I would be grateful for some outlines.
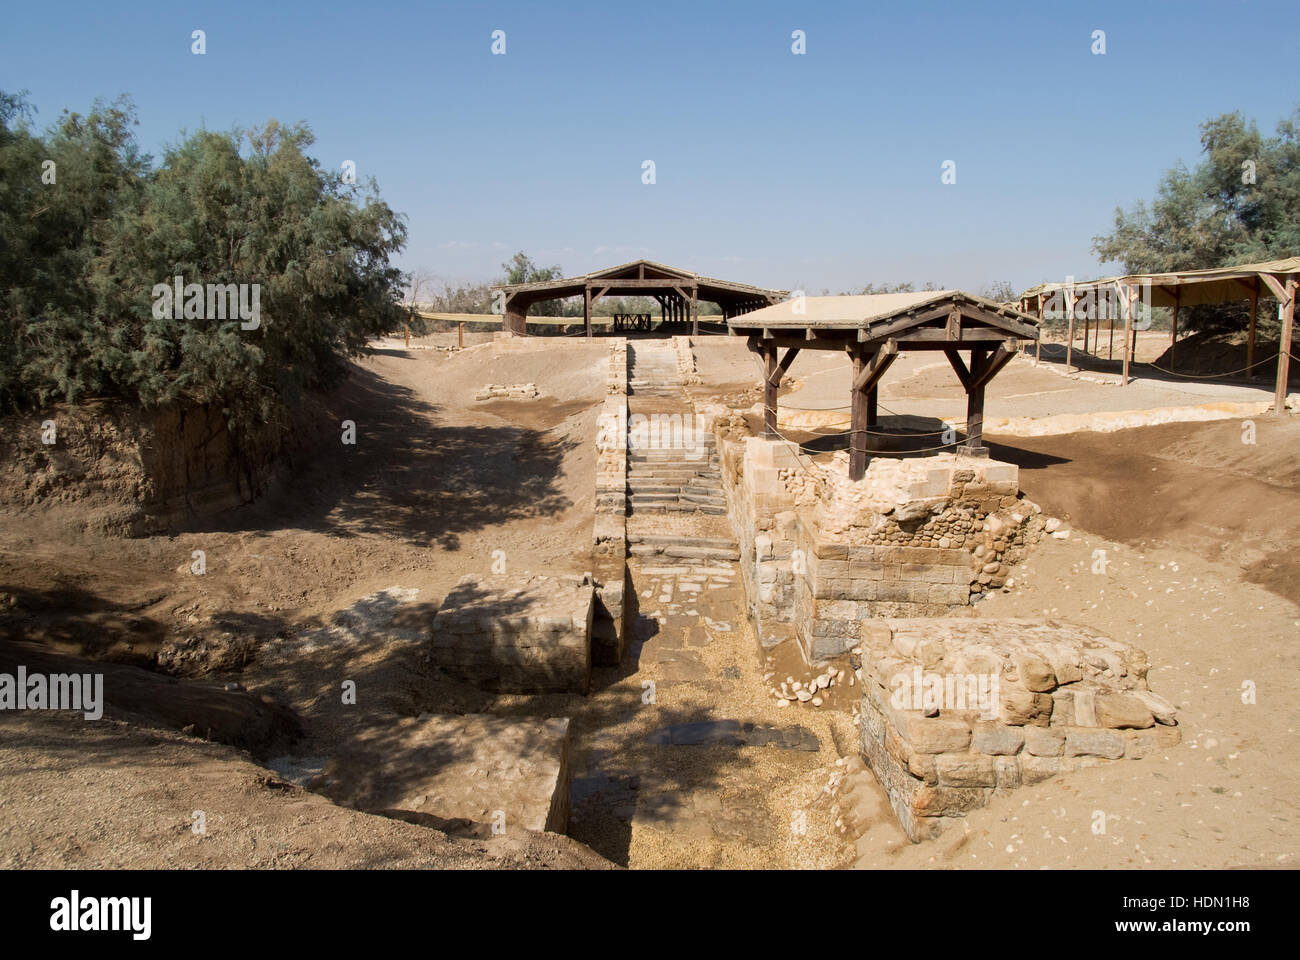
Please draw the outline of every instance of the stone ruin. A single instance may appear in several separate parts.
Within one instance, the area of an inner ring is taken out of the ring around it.
[[[861,640],[852,655],[861,684],[860,751],[884,788],[907,835],[914,841],[925,840],[996,795],[1079,768],[1142,756],[1180,742],[1174,706],[1148,689],[1146,653],[1080,626],[1045,621],[950,618],[872,620],[861,623]]]
[[[510,399],[530,399],[538,396],[539,392],[535,383],[506,385],[490,384],[485,386],[475,393],[474,400],[499,399],[503,398]]]
[[[575,578],[535,576],[525,578],[466,575],[447,596],[433,619],[429,660],[451,676],[494,691],[529,693],[560,692],[585,693],[589,690],[592,659],[591,639],[595,609],[595,590],[590,576]]]
[[[912,460],[873,457],[862,482],[848,480],[846,457],[812,468],[788,444],[752,438],[726,444],[724,480],[731,506],[732,524],[741,545],[742,566],[763,645],[771,647],[794,635],[811,665],[841,654],[857,643],[861,621],[886,617],[946,616],[1010,582],[1013,565],[1025,558],[1029,546],[1042,535],[1043,523],[1036,505],[1020,497],[1017,465],[961,454],[947,454]]]

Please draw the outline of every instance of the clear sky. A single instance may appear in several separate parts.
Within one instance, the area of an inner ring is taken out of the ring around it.
[[[316,132],[315,155],[331,169],[350,159],[409,220],[410,238],[400,264],[454,281],[495,279],[502,260],[518,249],[573,274],[643,256],[723,278],[812,293],[906,280],[969,288],[1004,279],[1019,289],[1042,280],[1105,273],[1089,250],[1092,236],[1110,229],[1113,207],[1151,196],[1160,175],[1177,161],[1196,162],[1200,121],[1240,109],[1267,133],[1300,102],[1296,63],[1300,26],[1295,2],[882,3],[744,2],[347,3],[257,2],[10,2],[0,20],[0,90],[29,90],[44,125],[66,107],[84,111],[95,97],[131,94],[140,112],[140,141],[155,155],[183,129],[305,120]],[[190,53],[194,29],[206,31],[206,55]],[[491,53],[494,30],[506,31],[506,54]],[[641,183],[644,160],[655,161],[656,184]],[[791,53],[795,29],[806,34],[806,54]],[[1105,30],[1105,55],[1092,53],[1094,30]],[[955,163],[956,183],[941,183],[944,161]]]

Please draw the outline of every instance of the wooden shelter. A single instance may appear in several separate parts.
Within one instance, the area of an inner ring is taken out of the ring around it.
[[[778,302],[787,295],[787,291],[772,290],[704,277],[694,273],[646,260],[637,260],[577,277],[540,282],[506,285],[493,290],[504,294],[505,330],[525,337],[528,308],[539,302],[582,295],[584,299],[583,323],[587,337],[592,335],[591,311],[594,303],[607,294],[650,296],[659,303],[661,312],[660,328],[677,328],[699,334],[699,301],[718,303],[725,320]]]
[[[1021,311],[1042,318],[1058,311],[1068,319],[1066,366],[1069,370],[1079,304],[1093,304],[1093,309],[1084,308],[1085,350],[1088,324],[1091,319],[1105,319],[1095,307],[1097,303],[1117,304],[1125,325],[1121,384],[1127,385],[1135,347],[1134,322],[1141,308],[1164,307],[1172,308],[1171,355],[1177,340],[1179,311],[1182,306],[1229,303],[1245,300],[1250,303],[1247,349],[1247,369],[1254,367],[1258,303],[1261,296],[1271,295],[1278,300],[1281,325],[1280,348],[1276,363],[1275,412],[1281,414],[1285,403],[1297,286],[1300,281],[1300,256],[1285,259],[1218,268],[1109,277],[1091,281],[1041,284],[1025,291],[1020,298]]]
[[[1015,356],[1021,340],[1037,340],[1039,333],[1036,319],[1012,308],[962,291],[929,291],[913,293],[797,298],[728,321],[729,333],[748,338],[750,348],[763,358],[765,437],[777,437],[777,399],[780,382],[802,349],[842,350],[852,359],[850,479],[861,479],[865,472],[868,451],[867,434],[877,423],[879,382],[901,351],[926,350],[944,352],[967,393],[966,451],[986,456],[982,435],[985,389],[994,376]],[[969,351],[969,363],[963,360],[961,351]]]

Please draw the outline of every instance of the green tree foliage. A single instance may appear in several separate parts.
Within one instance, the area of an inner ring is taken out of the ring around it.
[[[501,285],[544,282],[563,278],[562,268],[558,265],[540,267],[521,250],[501,265],[506,277],[500,281]],[[528,311],[534,316],[564,316],[563,307],[560,301],[551,300],[537,303]]]
[[[267,418],[306,388],[330,385],[343,373],[345,357],[359,353],[367,339],[401,325],[403,275],[388,261],[406,241],[404,220],[379,199],[372,181],[364,189],[325,172],[304,152],[314,140],[308,128],[270,122],[265,128],[227,133],[199,131],[167,149],[158,166],[141,154],[130,132],[135,116],[129,103],[97,104],[86,117],[67,113],[43,137],[29,130],[24,100],[7,97],[0,102],[0,234],[4,241],[0,272],[6,296],[0,307],[0,337],[7,352],[0,359],[0,397],[9,407],[106,395],[147,406],[181,400],[221,404],[234,421]],[[178,276],[187,283],[259,285],[260,325],[241,330],[240,319],[158,317],[154,289]],[[56,182],[41,183],[42,159],[55,160]]]
[[[1300,113],[1299,109],[1278,125],[1276,137],[1262,137],[1255,124],[1238,113],[1225,114],[1201,124],[1202,159],[1193,170],[1181,164],[1165,173],[1150,204],[1139,202],[1128,210],[1116,209],[1112,232],[1093,238],[1093,251],[1105,262],[1121,263],[1125,273],[1161,272],[1216,267],[1300,255]],[[1245,309],[1240,303],[1227,306],[1189,308],[1179,319],[1190,330],[1238,329],[1245,323]],[[1265,329],[1271,312],[1260,307],[1261,329]]]

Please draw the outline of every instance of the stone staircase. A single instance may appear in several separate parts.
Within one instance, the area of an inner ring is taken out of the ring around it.
[[[628,386],[630,396],[672,398],[680,403],[683,399],[681,378],[678,370],[676,356],[668,341],[638,341],[629,345],[630,370]]]
[[[697,429],[693,411],[686,402],[674,352],[667,344],[643,341],[630,348],[629,413],[649,419],[630,427],[627,478],[630,513],[690,513],[726,515],[726,503],[721,484],[715,439],[711,431]]]

